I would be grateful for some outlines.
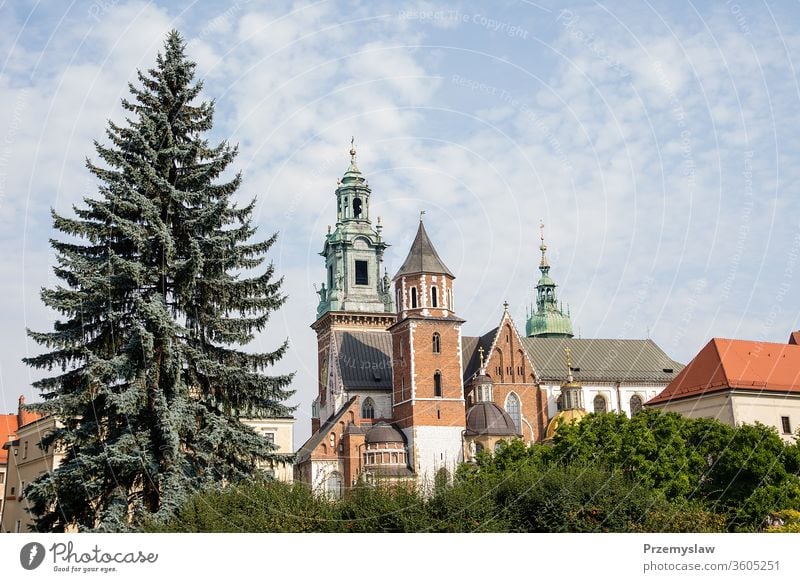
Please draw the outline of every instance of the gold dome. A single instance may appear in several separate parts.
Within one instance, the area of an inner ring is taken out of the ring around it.
[[[580,421],[583,418],[588,415],[588,412],[582,409],[569,409],[560,411],[554,416],[548,424],[545,437],[546,440],[550,440],[555,436],[558,427],[561,422],[566,423],[571,423]]]

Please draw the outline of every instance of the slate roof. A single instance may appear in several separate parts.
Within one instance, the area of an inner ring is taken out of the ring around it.
[[[800,345],[715,338],[708,343],[670,384],[658,395],[647,403],[654,404],[733,389],[754,390],[761,392],[800,393]]]
[[[345,390],[388,390],[392,388],[392,342],[390,333],[381,331],[337,331],[335,334],[340,373]]]
[[[478,348],[482,346],[484,349],[484,358],[488,358],[490,354],[489,350],[497,333],[498,327],[480,337],[470,336],[462,336],[462,367],[464,374],[464,382],[468,380],[479,370],[480,364],[480,354]]]
[[[336,424],[350,407],[358,396],[354,396],[346,402],[336,414],[331,417],[321,425],[319,430],[315,433],[297,450],[295,463],[299,464],[308,459],[314,450],[328,433],[332,426]]]
[[[621,339],[543,338],[527,337],[521,340],[542,381],[560,383],[566,379],[566,360],[565,349],[570,347],[573,376],[577,382],[612,382],[616,381],[639,382],[670,382],[683,369],[683,365],[673,360],[651,340]]]
[[[419,273],[448,274],[451,277],[455,278],[451,271],[446,267],[440,258],[428,236],[422,221],[420,222],[418,230],[408,255],[405,261],[395,276],[395,278],[404,275]]]

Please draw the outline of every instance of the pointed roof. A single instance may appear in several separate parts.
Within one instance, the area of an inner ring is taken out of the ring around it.
[[[734,389],[753,390],[761,392],[800,393],[800,345],[713,338],[659,395],[650,400],[647,405],[655,404]]]
[[[423,222],[420,220],[418,231],[405,261],[395,276],[395,278],[404,275],[419,273],[445,274],[455,278],[451,271],[446,267],[438,255],[426,232]]]

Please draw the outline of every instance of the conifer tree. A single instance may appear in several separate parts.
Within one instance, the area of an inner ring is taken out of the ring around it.
[[[64,453],[64,462],[25,489],[39,531],[61,531],[69,527],[99,531],[117,531],[135,527],[145,517],[166,518],[196,490],[252,476],[260,461],[280,460],[272,445],[238,419],[281,416],[292,411],[286,406],[292,375],[267,375],[266,371],[284,355],[287,343],[268,353],[252,353],[244,348],[285,300],[272,263],[264,266],[265,256],[278,234],[254,243],[252,217],[255,200],[240,208],[232,201],[242,179],[240,173],[226,181],[220,178],[238,152],[225,141],[212,147],[202,135],[212,128],[213,102],[197,102],[203,83],[194,80],[195,65],[185,55],[185,44],[177,31],[170,32],[154,68],[138,75],[139,87],[129,83],[130,97],[121,102],[128,115],[124,124],[108,123],[108,145],[94,144],[101,163],[86,162],[99,184],[97,196],[84,198],[84,207],[74,207],[75,218],[53,214],[54,224],[65,240],[50,240],[58,258],[54,270],[61,283],[41,292],[43,303],[63,316],[48,333],[28,331],[30,336],[49,351],[25,360],[30,366],[58,372],[35,383],[44,400],[34,408],[59,420],[59,427],[41,443]]]

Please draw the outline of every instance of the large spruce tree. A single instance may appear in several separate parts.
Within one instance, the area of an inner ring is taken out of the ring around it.
[[[59,420],[59,428],[41,442],[64,453],[63,463],[31,484],[26,491],[39,531],[57,531],[76,526],[82,530],[116,531],[136,526],[144,516],[167,517],[195,491],[216,483],[233,482],[252,474],[261,461],[279,459],[272,446],[238,419],[286,415],[291,375],[268,375],[264,372],[286,352],[286,343],[270,353],[251,353],[243,349],[285,300],[272,264],[262,263],[276,236],[252,243],[254,200],[240,208],[232,201],[242,176],[225,181],[219,177],[238,154],[226,141],[212,147],[202,135],[212,127],[213,103],[196,102],[203,83],[194,80],[195,64],[188,60],[180,34],[171,31],[153,69],[138,73],[139,86],[129,84],[131,97],[121,102],[128,115],[125,124],[108,123],[108,145],[94,144],[101,163],[86,162],[89,170],[99,181],[98,195],[84,199],[84,207],[75,207],[72,219],[53,213],[55,229],[65,235],[51,242],[57,256],[56,274],[64,283],[42,291],[42,302],[63,316],[49,333],[28,332],[48,352],[24,360],[31,366],[58,372],[36,383],[44,400],[34,408]]]

